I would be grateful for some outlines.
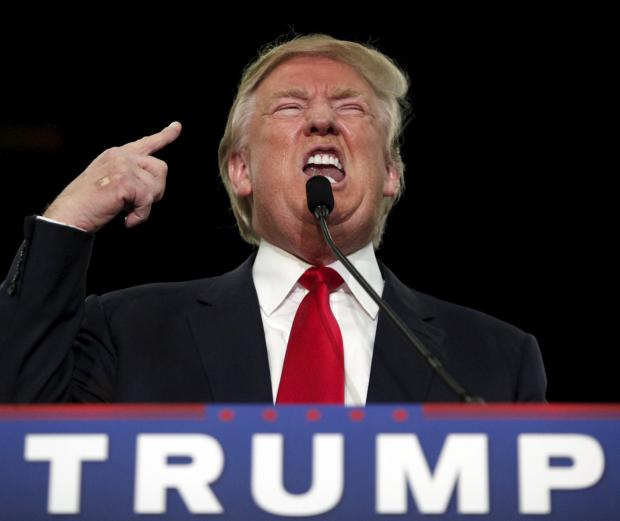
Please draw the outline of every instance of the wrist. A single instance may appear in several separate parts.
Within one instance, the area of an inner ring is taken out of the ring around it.
[[[77,217],[71,212],[66,210],[66,208],[61,207],[54,202],[46,208],[42,215],[38,217],[49,222],[74,228],[84,232],[91,233],[96,231],[95,227],[85,219],[81,219]]]

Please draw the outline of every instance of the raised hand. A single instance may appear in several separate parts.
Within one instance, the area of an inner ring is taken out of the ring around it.
[[[101,154],[75,179],[68,185],[46,210],[43,216],[60,222],[78,227],[90,232],[96,232],[123,210],[129,211],[125,221],[127,227],[137,226],[148,218],[153,203],[158,201],[163,197],[168,167],[165,162],[151,155],[177,139],[181,131],[181,125],[178,121],[173,123],[157,133],[119,147],[110,148]]]

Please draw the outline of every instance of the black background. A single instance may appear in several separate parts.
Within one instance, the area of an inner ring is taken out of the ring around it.
[[[145,225],[125,231],[120,217],[98,233],[89,276],[89,292],[100,293],[134,284],[205,277],[233,268],[252,250],[239,239],[225,192],[217,176],[217,147],[242,68],[254,57],[259,47],[292,30],[299,33],[318,32],[374,44],[404,67],[412,79],[413,118],[406,131],[407,190],[392,214],[379,256],[406,284],[436,296],[492,314],[538,336],[547,369],[550,401],[620,401],[615,368],[615,287],[613,254],[616,238],[611,186],[618,167],[604,160],[612,124],[606,94],[610,62],[602,14],[476,11],[471,8],[380,23],[359,23],[339,18],[329,23],[234,22],[225,17],[203,22],[186,13],[180,24],[120,23],[116,18],[96,29],[85,21],[67,31],[52,25],[23,23],[3,44],[6,53],[0,102],[1,245],[0,271],[6,271],[21,240],[23,216],[41,212],[63,187],[105,149],[155,132],[176,118],[185,126],[179,140],[157,155],[169,163],[168,191]]]

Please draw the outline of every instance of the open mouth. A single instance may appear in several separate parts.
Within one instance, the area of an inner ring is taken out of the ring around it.
[[[318,175],[326,177],[332,185],[341,182],[345,177],[345,171],[335,150],[314,150],[307,158],[303,170],[306,175],[310,177]]]

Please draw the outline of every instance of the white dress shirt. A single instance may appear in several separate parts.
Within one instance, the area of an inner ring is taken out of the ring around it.
[[[308,291],[297,282],[300,277],[311,265],[262,239],[253,267],[253,278],[258,297],[265,335],[269,364],[273,397],[275,402],[277,394],[290,332],[296,311]],[[340,262],[336,261],[328,266],[338,272],[346,283],[330,294],[330,306],[341,330],[343,340],[345,373],[345,405],[364,405],[366,401],[379,308]],[[370,244],[347,257],[350,261],[365,278],[378,294],[382,294],[384,284],[372,245]]]
[[[83,228],[68,224],[52,219],[47,218],[39,215],[37,215],[36,218],[47,222],[63,226],[71,227],[72,228],[88,233],[87,230],[83,229]]]

